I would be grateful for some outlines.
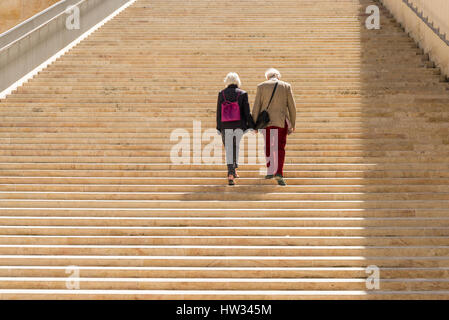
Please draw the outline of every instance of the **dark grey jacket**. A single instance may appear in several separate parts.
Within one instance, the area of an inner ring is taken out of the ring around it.
[[[217,125],[216,129],[220,131],[224,129],[241,129],[244,131],[248,129],[253,129],[255,126],[253,119],[250,112],[250,108],[248,100],[248,94],[244,91],[238,88],[237,85],[230,85],[226,88],[219,92],[218,96],[217,107]],[[225,95],[227,101],[236,101],[238,93],[240,93],[238,101],[240,107],[241,117],[241,121],[221,122],[221,106],[224,101],[223,96],[223,90]]]

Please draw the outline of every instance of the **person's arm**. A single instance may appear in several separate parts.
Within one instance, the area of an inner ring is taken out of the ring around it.
[[[258,86],[255,100],[252,113],[252,116],[254,123],[257,123],[257,121],[261,108],[261,91],[260,86]]]
[[[243,96],[243,107],[244,115],[246,120],[246,124],[249,129],[254,129],[255,125],[253,118],[250,112],[250,107],[247,93],[246,92]]]
[[[219,92],[218,96],[217,103],[216,122],[217,120],[216,129],[219,131],[221,131],[221,99],[221,95]]]
[[[291,84],[288,87],[288,97],[287,102],[288,104],[288,108],[292,129],[294,132],[296,125],[296,105],[292,92]]]

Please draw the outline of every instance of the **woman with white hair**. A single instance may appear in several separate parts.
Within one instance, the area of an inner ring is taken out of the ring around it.
[[[238,167],[239,147],[241,139],[246,130],[254,128],[254,122],[250,112],[249,102],[247,93],[239,88],[242,85],[238,74],[232,72],[227,74],[224,80],[226,88],[219,92],[217,104],[217,113],[216,117],[217,123],[217,129],[222,138],[223,143],[226,151],[226,159],[228,171],[228,185],[235,185],[234,179],[239,177],[236,171]]]

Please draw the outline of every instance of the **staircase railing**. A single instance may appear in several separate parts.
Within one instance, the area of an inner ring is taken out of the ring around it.
[[[443,41],[449,46],[449,39],[447,39],[447,36],[445,32],[444,34],[440,31],[441,29],[442,28],[434,26],[434,22],[430,22],[430,21],[429,17],[425,17],[424,12],[424,11],[419,9],[417,5],[416,8],[411,2],[410,0],[402,0],[423,22]]]
[[[0,53],[9,48],[13,46],[17,43],[31,35],[34,32],[38,31],[51,23],[63,15],[65,15],[65,9],[67,8],[63,8],[63,10],[47,20],[36,27],[19,36],[19,37],[13,40],[2,47],[0,49]],[[78,7],[88,0],[75,0],[77,1],[70,1],[73,2],[73,6]],[[71,2],[69,1],[66,0],[62,1],[63,4],[70,5],[66,2]],[[37,19],[41,14],[45,13],[45,11],[40,14],[34,17]],[[7,32],[3,34],[6,36],[10,33],[8,32]],[[14,28],[9,31],[14,31],[15,29]]]
[[[61,0],[49,7],[38,13],[26,20],[22,22],[10,29],[0,34],[0,48],[4,47],[16,39],[28,32],[47,22],[50,19],[55,16],[59,13],[65,11],[68,6],[80,1],[81,0]]]
[[[449,33],[449,27],[447,23],[449,19],[449,0],[375,0],[382,4],[396,19],[415,41],[432,62],[427,63],[424,65],[438,67],[441,74],[440,81],[448,81],[449,73],[449,41],[447,36]],[[424,56],[423,59],[428,59]]]
[[[16,27],[0,35],[0,80],[0,92],[8,88],[30,72],[56,54],[115,11],[133,0],[63,0],[46,10],[28,20]],[[79,9],[80,19],[80,27],[76,29],[68,29],[66,26],[66,20],[68,16],[66,12],[67,7],[75,5]]]

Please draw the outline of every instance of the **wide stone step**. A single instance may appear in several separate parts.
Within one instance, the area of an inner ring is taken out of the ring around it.
[[[299,112],[343,112],[363,112],[364,117],[374,113],[390,113],[395,111],[410,112],[416,113],[420,111],[422,107],[426,107],[426,111],[430,112],[435,111],[448,111],[444,108],[448,104],[448,99],[439,98],[429,99],[423,99],[415,98],[414,101],[407,101],[406,96],[398,96],[395,104],[386,105],[387,102],[384,99],[377,97],[370,98],[371,103],[368,105],[361,101],[353,101],[348,98],[342,99],[324,97],[319,101],[315,99],[302,99],[296,102]],[[54,101],[45,103],[29,101],[25,104],[20,102],[11,102],[6,100],[0,103],[0,108],[16,112],[22,109],[26,111],[31,109],[35,113],[46,110],[64,114],[65,111],[90,112],[101,112],[105,111],[116,112],[161,112],[161,115],[168,113],[173,116],[173,111],[179,111],[179,103],[170,101],[155,101],[151,100],[146,102],[119,102],[111,103],[98,101],[85,103],[69,102],[56,102]],[[210,102],[199,102],[192,105],[184,105],[183,112],[187,115],[208,112],[212,118],[217,108]]]
[[[92,226],[111,227],[115,226],[146,227],[152,226],[157,227],[241,227],[324,227],[395,227],[449,227],[449,218],[445,217],[392,217],[373,218],[365,217],[360,218],[352,217],[339,218],[333,217],[322,217],[318,218],[308,217],[77,217],[64,217],[4,216],[0,216],[0,221],[5,226],[22,226],[25,222],[30,226]]]
[[[225,217],[279,217],[330,218],[337,217],[342,218],[347,217],[370,218],[380,217],[403,218],[409,217],[424,218],[433,218],[444,217],[447,212],[447,209],[383,209],[379,208],[371,209],[237,209],[225,209],[221,208],[211,209],[204,209],[160,208],[149,208],[145,209],[133,208],[128,209],[118,208],[106,209],[108,208],[44,208],[0,208],[0,216],[20,216],[71,217],[75,216],[82,217],[182,217]]]
[[[7,176],[0,176],[0,184],[62,184],[77,185],[81,184],[86,185],[150,185],[154,184],[165,185],[183,185],[187,186],[194,185],[213,185],[220,186],[227,185],[226,173],[223,168],[223,178],[197,177],[194,178],[190,177],[37,177],[29,176],[25,177]],[[323,186],[340,186],[351,185],[374,186],[393,185],[396,187],[396,191],[400,191],[402,185],[410,186],[433,185],[447,186],[449,183],[449,179],[445,178],[330,178],[332,177],[324,178],[291,178],[286,175],[289,185],[302,186],[300,185]],[[246,186],[265,186],[269,185],[281,190],[273,180],[264,179],[264,173],[257,178],[242,178],[238,179],[238,184]],[[228,186],[227,191],[231,191]]]
[[[245,279],[225,278],[188,278],[184,279],[178,278],[173,279],[169,278],[83,278],[70,278],[71,282],[78,281],[80,289],[85,290],[204,290],[205,295],[210,290],[252,290],[256,291],[271,290],[340,290],[344,291],[355,290],[362,291],[367,289],[366,279],[339,278],[301,278],[295,279],[249,278]],[[1,277],[2,289],[25,289],[66,290],[70,283],[65,278],[49,277]],[[449,281],[434,279],[419,279],[415,280],[405,279],[386,279],[379,282],[379,286],[384,290],[399,290],[407,292],[419,290],[440,291],[449,291]]]
[[[124,90],[128,91],[141,90],[145,90],[145,87],[141,84],[125,82],[114,82],[113,86],[98,81],[89,85],[77,82],[65,81],[64,83],[39,80],[35,79],[26,87],[18,87],[16,93],[41,93],[45,92],[52,93],[64,93],[62,92],[70,93],[74,92],[81,93],[89,90],[93,92],[100,90]],[[296,81],[296,85],[300,86],[301,88],[308,89],[312,88],[316,89],[320,88],[325,89],[345,89],[348,87],[361,87],[361,82],[354,79],[347,79],[343,80],[338,78],[330,78],[326,80],[322,78],[320,79],[311,79],[311,81]],[[157,85],[162,87],[166,90],[193,90],[196,86],[201,86],[209,93],[216,93],[216,86],[204,81],[196,81],[195,85],[187,86],[179,85],[167,80],[160,80],[156,82],[145,82],[146,85]],[[410,86],[415,87],[432,84],[437,85],[441,82],[433,76],[429,76],[416,79],[410,79],[407,83],[390,81],[387,85],[397,88],[402,88]],[[374,79],[373,83],[369,83],[363,88],[376,88],[381,87],[381,82]],[[247,89],[254,90],[252,87]]]
[[[394,226],[364,227],[360,226],[352,227],[267,227],[258,226],[256,227],[246,226],[242,227],[232,226],[227,227],[197,226],[158,227],[114,226],[32,226],[16,225],[18,226],[0,226],[1,235],[42,235],[65,236],[77,236],[81,235],[108,236],[187,236],[265,236],[268,234],[271,236],[363,236],[361,237],[373,236],[449,236],[449,227],[400,227]]]
[[[188,278],[193,279],[198,278],[211,279],[222,277],[235,279],[248,278],[254,279],[279,277],[288,279],[293,278],[356,278],[366,280],[367,275],[364,267],[290,267],[286,268],[280,267],[245,267],[241,268],[237,267],[85,267],[79,266],[79,272],[82,277],[105,278],[103,277],[112,278],[135,277],[136,274],[141,278]],[[69,270],[67,266],[60,267],[58,266],[0,266],[0,277],[57,277],[68,281],[66,270]],[[406,278],[412,279],[419,278],[441,276],[447,273],[448,268],[392,268],[386,267],[379,270],[383,280],[389,279]]]
[[[174,164],[169,162],[165,163],[129,163],[121,164],[104,162],[99,163],[24,163],[0,163],[2,170],[33,170],[94,170],[97,172],[104,170],[118,170],[123,172],[152,170],[161,171],[184,171],[212,171],[216,170],[223,171],[223,164]],[[385,172],[406,170],[411,171],[428,170],[430,174],[434,171],[444,172],[449,169],[449,163],[419,163],[415,162],[405,163],[385,163],[381,164],[375,163],[350,163],[346,164],[330,163],[318,164],[320,163],[288,163],[283,166],[288,171],[361,171],[368,172],[383,169]],[[240,164],[239,169],[245,171],[260,171],[260,164]]]
[[[0,107],[0,116],[6,117],[21,118],[32,120],[39,117],[46,120],[56,119],[65,120],[69,118],[85,118],[87,107],[89,111],[90,119],[95,116],[102,120],[107,119],[112,121],[125,120],[141,120],[142,115],[148,118],[154,118],[154,112],[157,112],[157,119],[167,122],[185,120],[185,116],[194,116],[197,121],[209,123],[213,123],[211,117],[214,111],[209,108],[206,115],[198,115],[199,110],[192,109],[184,111],[182,116],[174,114],[175,108],[163,108],[156,106],[149,108],[134,108],[133,110],[123,111],[118,108],[97,108],[92,106],[75,108],[77,107],[66,108],[56,111],[54,107],[50,108],[46,107],[9,107]],[[399,118],[400,116],[419,117],[419,112],[410,108],[407,110],[390,110],[383,108],[357,110],[356,108],[352,110],[347,108],[334,111],[318,107],[301,110],[297,114],[297,123],[322,122],[361,122],[360,116],[364,116],[367,120],[374,121],[379,121],[391,117]],[[435,117],[447,117],[449,112],[441,108],[441,111],[428,111],[424,117],[427,119],[431,119]]]
[[[78,290],[12,289],[0,289],[0,299],[15,300],[22,300],[26,299],[39,300],[54,300],[59,299],[82,300],[129,300],[133,299],[158,300],[251,300],[314,300],[320,299],[327,300],[352,300],[356,299],[363,300],[402,300],[406,299],[415,300],[422,300],[447,299],[449,292],[444,290],[428,291],[374,291],[368,292],[365,290],[361,291],[339,290],[322,290],[312,291],[298,290],[294,291],[290,290],[279,291],[273,290],[254,291],[246,290],[217,290],[213,291],[195,290],[109,290],[106,292],[103,290]]]
[[[433,208],[437,209],[446,208],[449,203],[449,200],[375,200],[272,200],[268,200],[258,199],[260,200],[239,201],[239,200],[224,202],[221,207],[226,208],[271,208],[288,209],[293,208],[316,209],[330,209],[334,208],[347,209],[364,208],[362,209],[379,208],[395,209],[404,208],[412,209],[417,208]],[[32,200],[24,199],[10,199],[0,200],[0,205],[6,208],[13,208],[17,207],[24,208],[59,208],[63,207],[84,208],[187,208],[217,208],[217,200],[194,200],[186,196],[176,200],[71,200],[59,199],[55,200],[41,199]]]
[[[82,144],[69,144],[58,141],[55,143],[47,144],[45,139],[41,139],[40,143],[29,144],[21,143],[16,143],[9,138],[0,138],[0,144],[3,140],[7,143],[2,146],[2,150],[78,150],[76,151],[85,150],[83,151],[92,150],[96,151],[109,150],[128,150],[151,151],[155,150],[164,151],[171,150],[174,145],[167,144],[167,143],[159,145],[154,143],[152,144],[140,143],[138,144],[126,142],[121,142],[104,144],[96,143],[91,139]],[[413,146],[397,142],[396,144],[392,143],[388,145],[382,146],[381,144],[367,143],[366,145],[362,144],[340,144],[342,145],[334,144],[325,145],[327,144],[311,144],[291,145],[287,146],[287,150],[304,151],[356,151],[372,149],[376,149],[392,151],[398,151],[413,150]],[[176,146],[181,147],[190,148],[190,141],[185,143],[177,143]],[[242,154],[246,151],[242,150]]]
[[[118,170],[112,171],[105,168],[97,170],[63,170],[53,169],[41,170],[16,170],[9,170],[1,166],[3,171],[3,177],[67,177],[104,177],[108,178],[117,177],[135,177],[139,178],[152,177],[164,177],[169,178],[176,177],[180,178],[184,177],[223,178],[223,173],[225,166],[224,160],[222,167],[212,170],[193,170],[189,171],[181,170],[169,170],[165,171],[153,170]],[[406,170],[401,171],[399,170],[347,170],[334,170],[336,171],[316,170],[300,171],[292,170],[288,172],[288,178],[363,178],[367,179],[374,178],[449,178],[449,172],[441,172],[437,170],[420,169],[411,172]],[[238,170],[241,177],[248,178],[261,178],[260,167],[259,170]]]
[[[103,155],[90,156],[86,155],[82,156],[68,155],[64,156],[58,155],[51,156],[25,155],[4,155],[0,156],[0,162],[17,162],[28,163],[32,162],[41,163],[116,163],[126,164],[131,163],[138,164],[153,163],[157,164],[162,163],[166,163],[172,160],[170,156],[148,156],[144,157],[140,156],[115,156],[103,154]],[[443,163],[447,160],[447,156],[443,155],[434,155],[431,153],[425,156],[421,156],[410,154],[409,156],[398,154],[389,154],[374,156],[349,156],[315,155],[290,157],[286,159],[286,163],[305,163],[310,164],[317,163],[322,164],[333,163],[344,164],[357,163],[361,164],[378,163],[382,165],[385,163],[415,163],[420,162],[424,164],[429,162],[429,160],[438,164]],[[265,163],[261,163],[258,157],[246,157],[248,163],[258,164],[263,167]],[[188,159],[183,163],[193,163],[200,164],[203,162],[203,158],[196,158]],[[204,159],[206,163],[211,163],[213,159],[208,158]]]
[[[149,101],[155,102],[160,101],[167,101],[166,99],[174,103],[180,104],[184,104],[186,100],[190,99],[190,103],[207,103],[212,104],[211,99],[198,97],[197,98],[193,98],[187,95],[181,96],[183,95],[160,97],[153,99],[147,98],[143,95],[120,95],[114,96],[110,95],[84,96],[68,96],[61,95],[60,100],[75,103],[91,103],[100,102],[113,104],[114,103],[145,103]],[[19,95],[9,99],[12,102],[27,103],[31,102],[38,103],[44,103],[55,102],[55,98],[50,98],[45,95],[39,96],[35,95],[23,96],[23,97]],[[326,94],[329,98],[346,100],[353,99],[361,99],[362,93],[361,91],[351,91],[332,92]],[[440,94],[441,90],[434,90],[430,92],[427,90],[419,92],[423,95],[429,92],[429,98],[432,98],[444,103],[448,95]],[[323,94],[323,90],[307,91],[302,95],[296,95],[297,100],[304,99],[309,99],[313,101],[310,102],[317,102],[311,98]],[[415,91],[406,92],[404,94],[413,94]],[[214,98],[216,98],[216,94],[214,94]],[[382,93],[386,93],[383,90]]]
[[[421,257],[417,256],[403,257],[380,257],[346,256],[341,257],[333,256],[299,256],[295,257],[267,256],[167,256],[127,256],[65,255],[0,255],[0,266],[57,266],[66,267],[70,265],[82,266],[113,267],[127,266],[142,267],[206,267],[210,266],[219,267],[256,267],[260,266],[269,267],[364,267],[371,265],[375,265],[379,267],[425,267],[429,268],[436,267],[449,267],[449,259],[446,257]]]
[[[92,119],[93,114],[89,117],[79,117],[75,118],[68,116],[63,116],[59,117],[55,116],[43,117],[36,113],[28,117],[20,116],[22,117],[2,116],[2,127],[12,126],[13,123],[21,124],[21,126],[32,126],[31,123],[41,124],[43,127],[46,124],[60,125],[68,123],[72,123],[84,126],[91,123],[100,124],[110,123],[116,125],[130,126],[135,123],[147,124],[158,128],[163,127],[160,122],[163,120],[165,125],[169,124],[173,126],[185,126],[192,123],[191,119],[187,120],[183,119],[156,117],[151,114],[146,115],[142,114],[138,117],[133,117],[119,116],[111,117],[99,116]],[[326,125],[329,127],[340,127],[344,122],[348,126],[360,126],[360,119],[355,117],[327,118],[323,118],[313,117],[313,119],[306,119],[305,117],[298,119],[297,123],[298,127],[318,127]],[[392,121],[388,118],[393,118],[393,114],[385,114],[380,117],[373,116],[368,122],[378,123]],[[209,127],[217,123],[209,116],[208,118],[197,118],[203,125]],[[56,123],[49,123],[50,121]]]
[[[411,192],[379,193],[372,193],[360,192],[356,193],[308,192],[267,192],[263,193],[259,192],[249,192],[243,193],[236,191],[226,191],[223,193],[210,192],[207,188],[193,192],[176,192],[172,191],[168,192],[123,192],[119,191],[111,192],[63,192],[59,191],[55,192],[31,191],[0,191],[0,199],[5,201],[10,199],[15,200],[21,199],[26,200],[38,200],[42,199],[51,200],[98,200],[102,201],[109,200],[121,200],[126,201],[130,200],[134,201],[139,200],[145,201],[158,200],[169,200],[192,201],[202,200],[209,201],[275,201],[358,201],[385,201],[385,202],[410,200],[411,201],[435,201],[435,205],[440,201],[449,201],[449,192],[429,192],[425,193]]]
[[[0,244],[11,245],[121,245],[216,245],[233,246],[237,245],[244,246],[286,245],[301,246],[321,246],[325,245],[346,246],[393,246],[397,245],[408,246],[415,246],[419,245],[426,246],[445,246],[449,245],[449,237],[348,237],[309,237],[293,236],[289,237],[273,236],[264,236],[253,237],[237,236],[213,237],[183,236],[179,237],[167,236],[56,236],[46,236],[0,235]]]

